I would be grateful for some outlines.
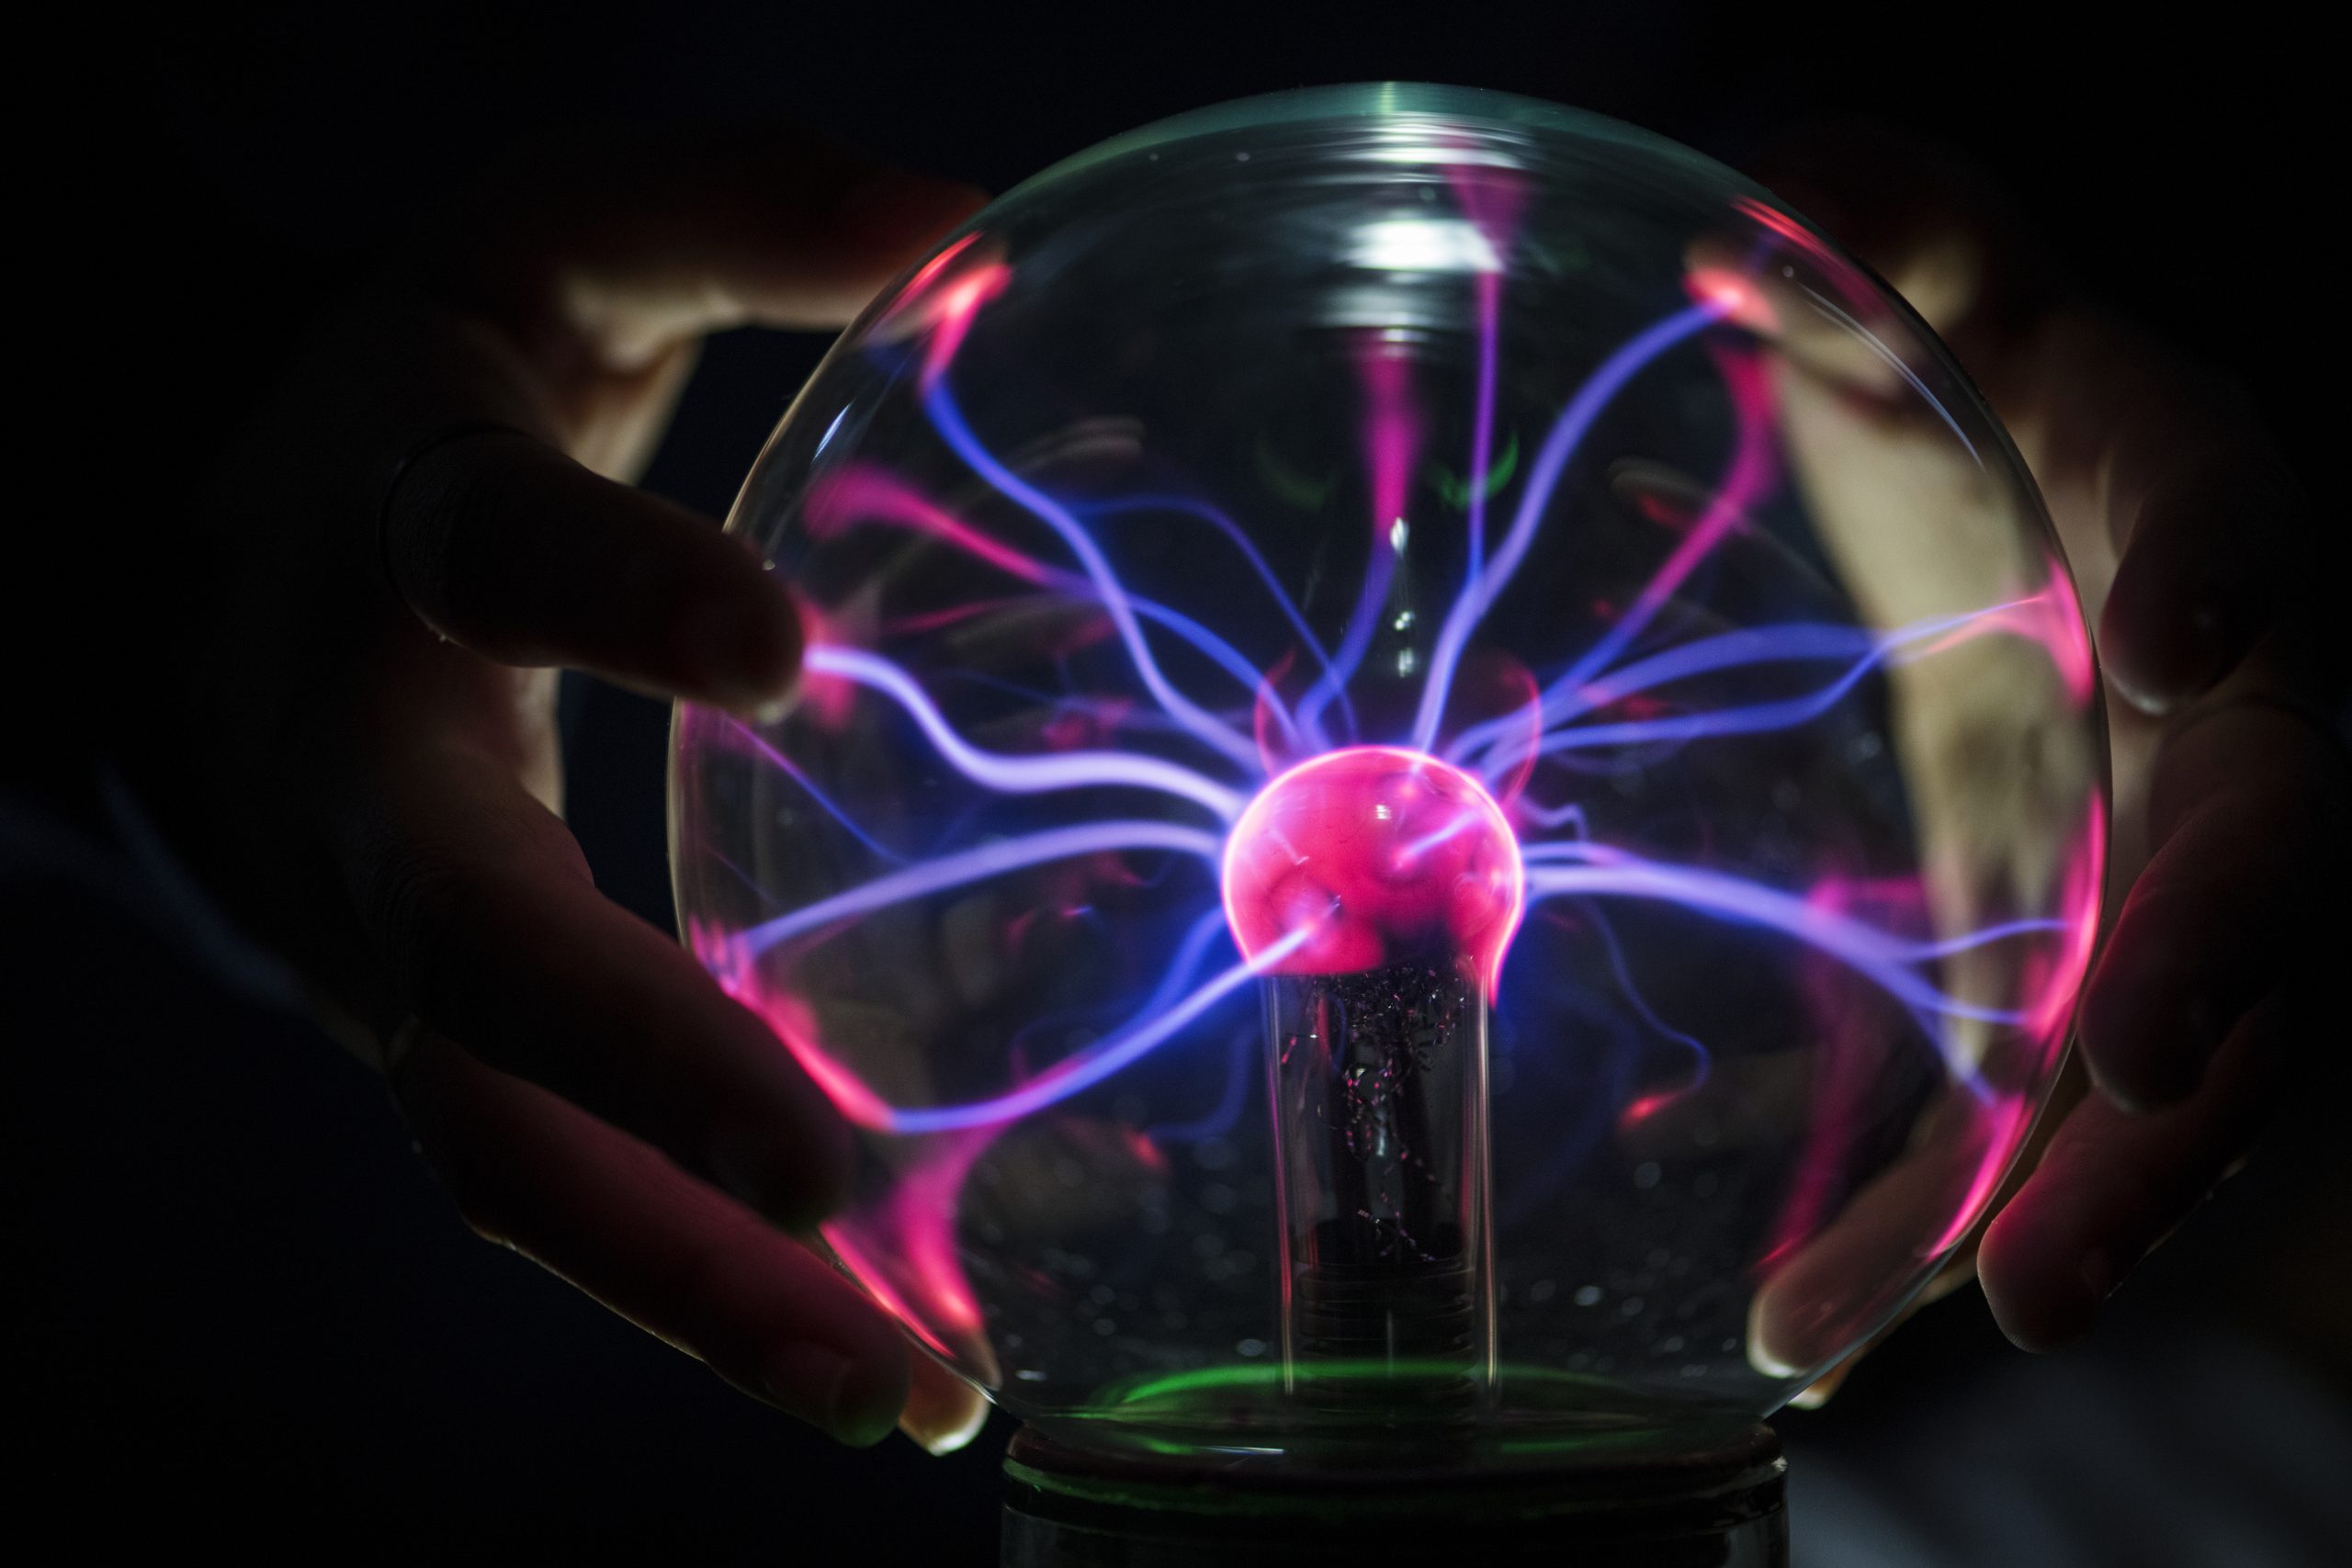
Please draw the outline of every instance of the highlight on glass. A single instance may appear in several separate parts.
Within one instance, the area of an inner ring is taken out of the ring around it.
[[[854,1197],[822,1230],[841,1263],[933,1355],[1064,1441],[1142,1451],[1286,1455],[1408,1443],[1491,1453],[1648,1438],[1766,1415],[1890,1318],[1963,1238],[2013,1160],[2056,1071],[2099,917],[2106,766],[2089,638],[2030,476],[1951,357],[1898,299],[1765,191],[1691,152],[1616,123],[1485,92],[1384,85],[1288,93],[1188,115],[1114,140],[1037,176],[975,217],[851,327],[776,428],[730,518],[793,588],[811,637],[797,699],[772,723],[682,705],[673,752],[673,861],[687,941],[860,1130]]]

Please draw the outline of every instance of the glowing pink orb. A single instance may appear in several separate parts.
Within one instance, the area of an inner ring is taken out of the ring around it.
[[[1240,950],[1253,959],[1286,938],[1310,933],[1267,968],[1273,974],[1352,973],[1414,957],[1454,956],[1490,990],[1524,906],[1524,875],[1517,840],[1492,795],[1470,774],[1418,750],[1365,745],[1318,755],[1275,777],[1250,804],[1232,830],[1223,862],[1223,897],[1228,922]]]

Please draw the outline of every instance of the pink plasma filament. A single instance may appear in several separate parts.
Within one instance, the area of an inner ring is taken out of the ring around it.
[[[1517,840],[1493,796],[1473,775],[1419,751],[1362,745],[1316,756],[1275,778],[1246,807],[1228,838],[1223,865],[1223,897],[1228,922],[1239,949],[1253,961],[1287,938],[1297,945],[1266,967],[1266,973],[1298,975],[1354,973],[1435,952],[1454,954],[1490,997],[1525,905],[1524,874]]]

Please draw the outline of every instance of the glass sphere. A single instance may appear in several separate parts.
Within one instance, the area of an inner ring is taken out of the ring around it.
[[[1684,148],[1608,120],[1488,92],[1374,85],[1286,93],[1184,116],[1101,144],[995,201],[882,296],[839,341],[758,457],[730,518],[798,596],[810,638],[797,698],[771,722],[682,705],[674,734],[672,853],[686,940],[860,1130],[854,1197],[823,1229],[840,1260],[933,1355],[1064,1442],[1267,1460],[1368,1450],[1503,1456],[1672,1434],[1767,1414],[1891,1318],[1963,1239],[2012,1162],[2053,1076],[2098,921],[2105,759],[2089,638],[2031,479],[1957,364],[1902,301],[1760,187]]]

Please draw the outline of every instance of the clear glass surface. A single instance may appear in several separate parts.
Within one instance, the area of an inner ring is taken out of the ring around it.
[[[1147,127],[1044,173],[977,215],[851,327],[775,430],[731,514],[803,604],[812,637],[797,701],[766,724],[682,705],[674,730],[672,852],[687,941],[861,1130],[854,1199],[823,1231],[842,1263],[932,1353],[1065,1442],[1267,1457],[1422,1450],[1481,1458],[1656,1438],[1767,1414],[1889,1318],[1963,1237],[2010,1164],[2054,1075],[2098,922],[2105,762],[2088,637],[2030,476],[1954,361],[1901,301],[1763,190],[1691,152],[1616,123],[1487,92],[1379,85],[1279,94]]]

